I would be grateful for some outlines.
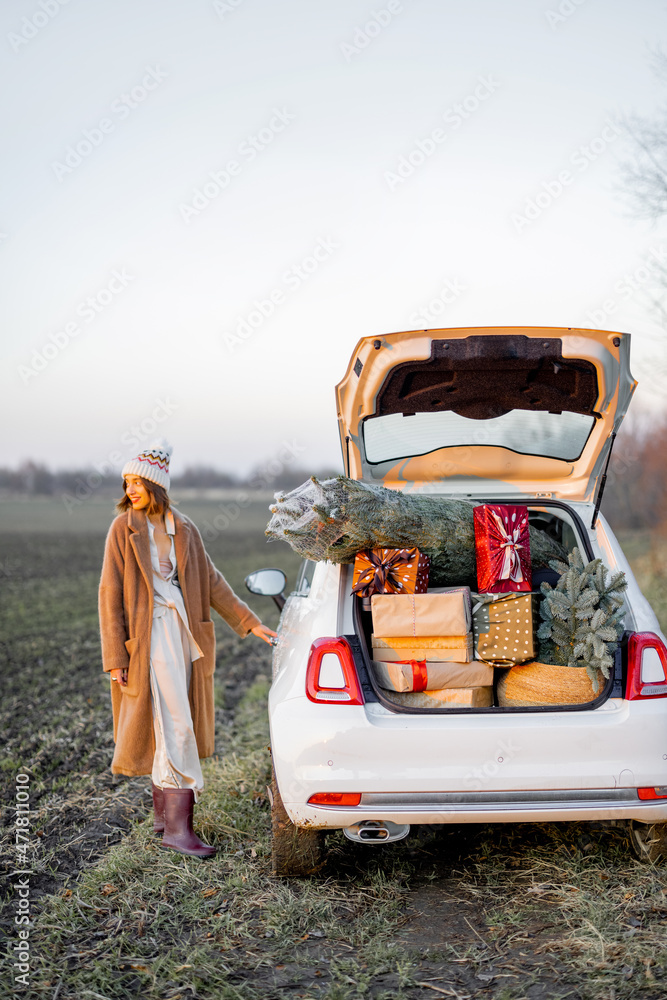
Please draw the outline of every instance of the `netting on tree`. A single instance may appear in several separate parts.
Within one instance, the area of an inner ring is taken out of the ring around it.
[[[269,540],[280,539],[286,541],[302,557],[319,561],[326,560],[336,563],[351,563],[359,550],[379,547],[396,548],[416,546],[431,558],[430,585],[437,586],[475,584],[475,546],[472,502],[399,492],[380,485],[365,483],[341,476],[320,482],[315,477],[289,493],[277,493],[271,509],[272,517],[266,530]],[[550,559],[564,557],[564,549],[540,529],[530,528],[531,557],[534,567],[547,566]]]

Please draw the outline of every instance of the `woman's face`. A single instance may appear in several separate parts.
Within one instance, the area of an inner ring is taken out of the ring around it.
[[[147,508],[150,504],[150,495],[141,478],[135,475],[127,475],[125,478],[125,491],[132,504],[132,508],[136,510],[141,510]]]

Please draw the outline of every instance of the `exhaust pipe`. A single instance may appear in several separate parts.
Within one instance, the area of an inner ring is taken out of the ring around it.
[[[384,844],[404,839],[410,831],[410,824],[396,824],[390,821],[372,820],[365,820],[343,829],[344,835],[353,842],[368,844]]]

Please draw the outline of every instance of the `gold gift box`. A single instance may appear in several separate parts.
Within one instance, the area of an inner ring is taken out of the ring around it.
[[[437,593],[415,594],[372,595],[371,601],[373,632],[378,637],[417,637],[460,636],[471,632],[471,597],[469,587],[460,587]]]
[[[536,627],[538,594],[478,594],[472,593],[473,619],[474,655],[476,659],[490,661],[499,666],[509,666],[533,660],[536,654]]]
[[[381,687],[394,692],[426,691],[463,688],[493,687],[494,668],[490,664],[475,661],[462,663],[428,659],[406,663],[400,662],[386,662],[375,659],[372,664],[376,680]]]
[[[418,692],[405,692],[401,693],[390,691],[384,692],[386,698],[396,704],[404,707],[425,708],[434,709],[448,707],[484,708],[493,706],[493,689],[490,685],[485,687],[455,688]]]
[[[373,635],[371,640],[373,659],[386,662],[405,660],[426,660],[464,663],[473,660],[473,638],[471,632],[464,635],[446,636],[394,636],[386,637]]]

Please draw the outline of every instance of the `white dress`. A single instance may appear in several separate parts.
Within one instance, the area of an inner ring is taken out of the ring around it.
[[[192,788],[196,799],[203,788],[203,780],[188,698],[192,662],[203,655],[190,630],[182,594],[178,581],[174,541],[175,528],[173,514],[169,510],[165,516],[165,527],[171,543],[169,562],[160,565],[153,525],[147,517],[153,575],[154,604],[151,639],[150,673],[153,719],[156,747],[152,772],[153,784],[165,788]]]

